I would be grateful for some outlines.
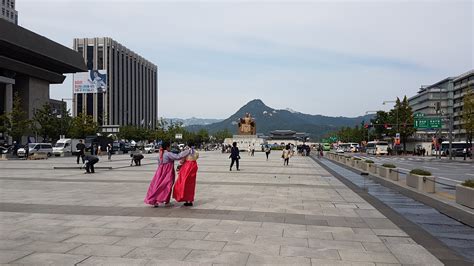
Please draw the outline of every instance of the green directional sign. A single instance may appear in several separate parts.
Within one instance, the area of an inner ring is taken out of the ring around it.
[[[430,128],[435,129],[442,128],[442,123],[441,118],[420,118],[414,120],[414,127],[420,129],[428,129]]]
[[[415,119],[419,118],[423,118],[426,116],[424,115],[426,114],[422,113],[417,112],[419,113],[414,113],[414,115],[413,115]]]

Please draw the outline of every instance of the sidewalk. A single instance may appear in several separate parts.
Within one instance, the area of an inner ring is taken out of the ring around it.
[[[300,265],[339,265],[412,264],[441,265],[440,261],[366,201],[308,157],[292,157],[289,167],[283,167],[279,152],[273,152],[268,163],[263,153],[256,153],[254,158],[242,153],[241,172],[228,171],[228,155],[215,152],[203,152],[200,157],[195,208],[183,208],[179,203],[169,208],[153,208],[143,205],[143,198],[156,167],[152,156],[147,154],[142,167],[126,167],[108,171],[102,170],[93,175],[85,175],[79,170],[51,170],[51,165],[75,165],[62,158],[29,162],[0,161],[0,167],[8,170],[0,172],[0,263],[40,264],[53,263],[59,265],[93,265],[101,263],[136,265],[163,265],[224,264],[247,265],[273,264]],[[115,156],[118,160],[97,166],[123,167],[127,164],[125,157]]]

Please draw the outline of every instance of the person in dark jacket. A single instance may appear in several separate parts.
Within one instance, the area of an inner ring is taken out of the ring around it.
[[[135,163],[135,166],[141,166],[141,160],[145,157],[142,154],[138,153],[134,154],[130,154],[130,156],[132,159],[130,165],[131,167],[133,162]]]
[[[229,157],[231,160],[230,171],[232,171],[232,168],[235,162],[236,166],[237,171],[240,171],[239,166],[239,161],[240,157],[239,153],[239,149],[236,142],[233,142],[231,150],[231,153]]]
[[[82,140],[79,140],[79,142],[76,146],[77,154],[77,164],[79,164],[79,158],[83,159],[82,160],[83,165],[85,162],[84,155],[85,157],[85,146]]]
[[[87,155],[84,157],[85,161],[85,165],[86,173],[95,173],[94,166],[99,160],[99,158],[97,156],[93,155]]]

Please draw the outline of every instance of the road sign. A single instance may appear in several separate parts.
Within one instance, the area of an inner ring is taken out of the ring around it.
[[[179,133],[175,135],[175,139],[182,139],[183,138],[182,134],[179,134]]]
[[[427,129],[431,128],[433,129],[437,129],[442,127],[442,123],[441,118],[425,118],[421,119],[415,119],[414,122],[414,127],[418,129]]]
[[[425,114],[424,113],[420,113],[418,112],[419,113],[414,113],[413,117],[414,115],[414,118],[421,118],[425,117]]]

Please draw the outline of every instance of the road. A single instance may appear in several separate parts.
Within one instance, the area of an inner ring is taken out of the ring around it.
[[[376,156],[359,153],[355,153],[352,155],[372,160],[377,164],[390,163],[395,164],[401,171],[407,172],[415,168],[427,170],[437,177],[442,179],[438,181],[451,185],[454,185],[468,179],[474,179],[474,164],[473,160],[464,161],[460,156],[451,161],[446,158],[439,159],[429,156],[425,157],[415,156]],[[454,188],[448,186],[442,186],[443,189],[449,190]]]

